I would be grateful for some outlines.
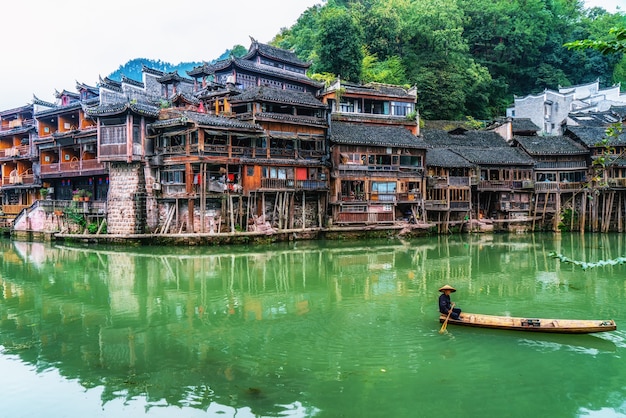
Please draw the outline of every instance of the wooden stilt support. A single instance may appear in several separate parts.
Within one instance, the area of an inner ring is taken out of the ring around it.
[[[304,230],[306,227],[306,202],[305,193],[303,190],[302,195],[302,229]]]

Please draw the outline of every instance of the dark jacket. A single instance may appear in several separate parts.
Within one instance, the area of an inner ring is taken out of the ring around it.
[[[447,315],[449,311],[451,308],[451,301],[450,296],[443,293],[442,293],[439,298],[439,307],[440,313],[445,314]]]

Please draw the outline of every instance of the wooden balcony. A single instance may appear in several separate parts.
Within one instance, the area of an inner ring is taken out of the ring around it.
[[[426,210],[437,211],[445,211],[449,209],[450,207],[447,200],[425,200],[424,203],[424,207]]]
[[[47,164],[41,164],[41,173],[44,178],[46,175],[65,174],[65,173],[74,175],[79,174],[87,174],[91,172],[103,172],[106,168],[105,164],[100,162],[96,159],[90,159],[88,160],[79,160],[67,162]]]
[[[537,182],[534,186],[535,191],[540,193],[551,192],[570,192],[579,190],[584,187],[585,184],[581,182]]]
[[[469,210],[471,206],[469,201],[451,201],[450,204],[450,210],[457,211],[465,211]]]
[[[336,214],[336,218],[335,222],[339,224],[369,224],[392,223],[394,222],[394,216],[393,212],[340,212]]]
[[[419,192],[408,192],[406,193],[398,193],[397,197],[397,201],[400,202],[405,203],[407,202],[411,203],[415,203],[419,202],[422,198],[421,193]]]
[[[31,156],[30,155],[29,145],[22,145],[0,150],[0,158],[22,158]]]
[[[481,180],[478,184],[478,190],[489,191],[508,191],[517,190],[532,189],[533,182],[528,180]]]
[[[500,210],[503,211],[526,211],[530,210],[531,206],[529,202],[500,202]]]
[[[454,187],[469,187],[470,185],[470,177],[465,177],[451,176],[448,178],[448,182],[449,186]]]
[[[626,178],[610,178],[609,177],[608,182],[609,187],[616,188],[626,188]]]
[[[22,175],[18,175],[2,176],[2,186],[21,185],[27,185],[34,184],[34,175],[28,172]]]
[[[261,188],[268,190],[311,190],[309,191],[318,190],[327,190],[329,186],[327,181],[319,180],[304,180],[282,179],[265,178],[261,180]]]

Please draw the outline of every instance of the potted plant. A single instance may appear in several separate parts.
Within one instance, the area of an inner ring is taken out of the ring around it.
[[[46,187],[42,188],[41,188],[39,192],[42,199],[46,199],[49,193],[49,192],[48,188],[44,188]]]

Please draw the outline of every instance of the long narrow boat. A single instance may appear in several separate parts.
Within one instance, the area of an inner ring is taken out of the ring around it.
[[[582,334],[612,331],[616,330],[616,323],[612,320],[582,320],[560,319],[527,318],[467,313],[463,312],[458,320],[449,318],[448,325],[459,325],[475,327],[499,329],[552,333]],[[447,315],[440,314],[440,323],[445,322]]]

